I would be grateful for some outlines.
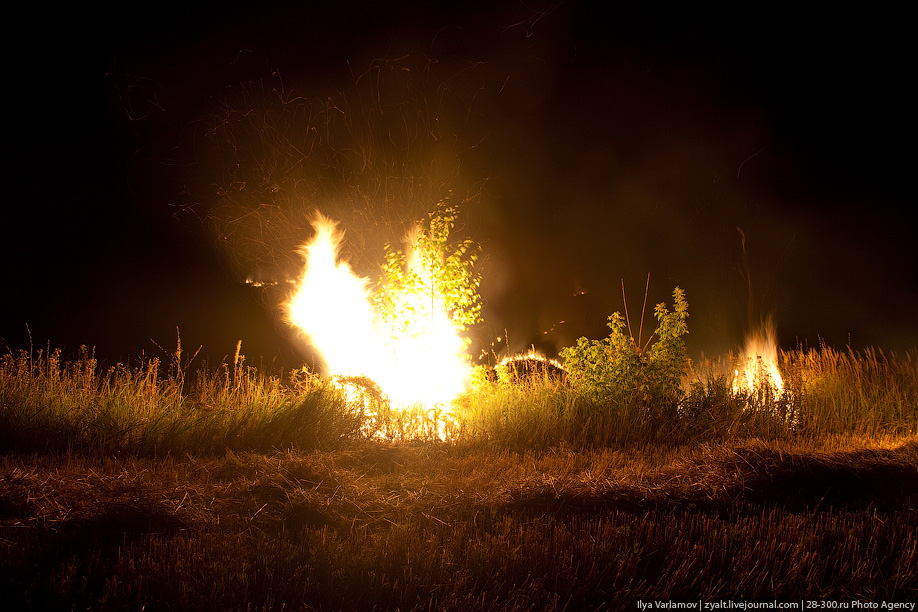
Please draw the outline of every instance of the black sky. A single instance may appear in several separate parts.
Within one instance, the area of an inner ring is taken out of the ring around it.
[[[904,15],[878,7],[830,14],[798,14],[766,5],[728,11],[569,2],[536,4],[507,2],[480,4],[297,4],[206,3],[190,9],[156,4],[133,10],[73,9],[48,14],[26,11],[11,18],[33,41],[27,46],[7,40],[7,199],[1,246],[8,277],[0,301],[0,337],[11,347],[48,344],[72,350],[85,343],[110,360],[171,350],[179,326],[186,351],[199,345],[213,361],[231,353],[240,338],[249,358],[292,364],[301,358],[267,296],[242,283],[241,271],[199,215],[217,189],[206,189],[218,163],[194,147],[220,107],[244,91],[268,91],[282,78],[284,88],[318,100],[342,94],[373,61],[422,57],[433,79],[449,75],[446,91],[468,111],[462,129],[443,132],[457,140],[465,186],[483,187],[464,228],[482,244],[486,325],[475,332],[478,347],[507,330],[516,350],[535,343],[551,353],[582,335],[600,337],[608,314],[622,308],[622,282],[634,317],[650,273],[650,304],[668,299],[676,284],[686,290],[690,306],[690,351],[717,355],[741,344],[752,303],[755,317],[774,314],[783,347],[804,343],[905,350],[918,346],[918,268],[914,245],[914,195],[905,187],[914,170],[910,46]]]

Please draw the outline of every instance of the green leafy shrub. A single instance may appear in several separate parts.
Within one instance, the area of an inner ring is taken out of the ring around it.
[[[663,302],[654,307],[657,329],[643,346],[628,333],[625,319],[618,311],[609,316],[608,325],[612,331],[607,338],[598,340],[578,339],[575,346],[563,348],[560,352],[572,387],[592,402],[606,405],[645,406],[675,405],[683,395],[682,381],[686,373],[687,361],[683,337],[687,332],[688,304],[683,290],[676,286],[673,292],[674,307],[671,312]]]
[[[438,202],[434,211],[428,214],[428,223],[418,222],[406,251],[398,250],[386,244],[386,259],[375,306],[397,338],[411,337],[424,330],[423,320],[433,318],[438,306],[443,306],[455,328],[463,331],[480,321],[481,302],[478,292],[480,276],[475,269],[479,247],[470,239],[457,242],[450,239],[460,210],[446,198]],[[468,346],[468,340],[463,337],[463,342]]]

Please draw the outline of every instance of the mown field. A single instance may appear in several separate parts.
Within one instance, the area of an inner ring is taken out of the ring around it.
[[[721,364],[694,364],[679,401],[668,406],[586,399],[556,379],[481,383],[456,407],[454,419],[435,413],[396,414],[301,373],[271,375],[235,362],[197,373],[153,362],[103,367],[88,352],[67,362],[53,350],[7,353],[0,371],[0,595],[8,610],[637,610],[637,600],[716,601],[914,602],[918,596],[918,366],[915,357],[823,349],[782,353],[782,367],[793,395],[783,398],[741,395],[731,390]],[[430,433],[447,429],[451,440],[437,441]]]

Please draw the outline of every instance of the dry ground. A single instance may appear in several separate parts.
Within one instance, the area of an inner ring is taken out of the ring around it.
[[[438,444],[392,446],[368,443],[332,452],[293,452],[157,459],[71,455],[7,455],[0,458],[0,560],[2,599],[24,609],[315,610],[429,609],[538,610],[632,609],[635,599],[686,598],[915,600],[918,595],[918,439],[864,441],[836,439],[816,445],[747,441],[728,446],[628,451],[513,453]]]

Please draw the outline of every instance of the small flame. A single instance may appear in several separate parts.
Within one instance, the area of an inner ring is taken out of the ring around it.
[[[774,322],[770,319],[746,338],[745,356],[741,362],[740,367],[735,370],[733,389],[735,393],[743,392],[753,394],[768,388],[773,394],[778,395],[782,394],[784,390],[783,378],[778,367],[776,333]]]
[[[311,343],[320,353],[330,374],[345,377],[368,377],[378,385],[394,404],[404,407],[420,405],[430,409],[440,406],[447,412],[451,401],[466,388],[472,369],[464,354],[464,344],[444,305],[444,299],[435,291],[405,292],[397,298],[395,323],[387,324],[374,307],[368,279],[356,276],[347,263],[339,260],[338,251],[342,237],[335,223],[319,215],[314,223],[316,234],[311,242],[300,249],[306,263],[295,293],[286,305],[289,321],[307,335]],[[407,264],[421,280],[420,287],[435,288],[430,270],[416,251],[412,249]]]
[[[546,356],[533,347],[525,353],[521,353],[514,355],[504,357],[497,366],[503,366],[517,361],[522,362],[527,361],[542,362],[560,370],[565,370],[564,366],[557,360]]]

